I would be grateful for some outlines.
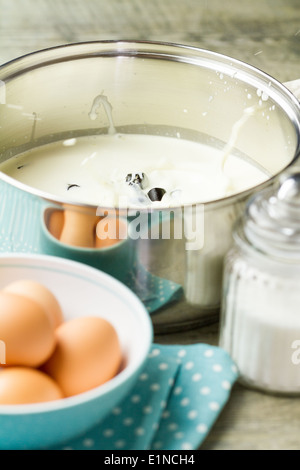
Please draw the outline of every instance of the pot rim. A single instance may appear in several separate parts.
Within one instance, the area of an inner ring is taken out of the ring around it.
[[[279,98],[276,104],[281,104],[281,108],[287,115],[295,128],[297,140],[294,156],[286,166],[262,183],[225,197],[209,201],[175,205],[171,207],[136,207],[141,212],[173,210],[200,205],[204,205],[206,209],[210,209],[248,198],[255,190],[260,190],[273,183],[277,178],[281,174],[294,164],[300,155],[300,103],[293,93],[281,82],[259,68],[255,67],[248,63],[217,52],[212,51],[195,46],[170,42],[146,40],[114,39],[116,40],[101,40],[63,44],[34,51],[8,61],[0,66],[0,81],[7,82],[34,69],[56,63],[75,60],[85,57],[114,57],[119,56],[170,60],[174,62],[182,62],[195,65],[202,65],[201,60],[206,61],[208,65],[213,63],[218,65],[220,70],[228,73],[230,69],[236,79],[247,75],[258,84],[260,80],[270,89],[272,84],[273,95]],[[65,200],[52,194],[36,189],[0,172],[0,179],[20,190],[47,201],[60,205],[71,205],[81,208],[95,208],[100,206],[78,201]],[[118,208],[101,206],[105,210]],[[61,54],[55,57],[51,57],[57,53]],[[33,65],[30,61],[36,62]],[[89,53],[85,50],[89,48]]]

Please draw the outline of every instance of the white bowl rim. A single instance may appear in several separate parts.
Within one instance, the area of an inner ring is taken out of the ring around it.
[[[134,364],[129,364],[114,377],[107,382],[90,390],[77,395],[47,402],[43,402],[30,404],[0,405],[0,415],[26,415],[51,412],[78,406],[108,394],[113,390],[126,382],[134,372],[140,369],[149,353],[152,344],[153,336],[153,328],[150,316],[144,305],[139,299],[127,286],[108,274],[95,268],[80,262],[54,256],[50,255],[31,253],[0,253],[0,264],[4,261],[17,261],[24,262],[28,260],[44,263],[51,263],[57,267],[78,269],[83,274],[96,276],[99,280],[116,286],[118,290],[128,297],[130,301],[139,313],[139,317],[142,321],[145,328],[145,338],[143,342],[143,350]]]

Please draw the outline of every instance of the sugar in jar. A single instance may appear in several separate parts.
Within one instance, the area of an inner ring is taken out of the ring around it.
[[[241,382],[248,386],[272,393],[287,394],[300,394],[300,172],[290,171],[285,173],[277,183],[257,194],[249,200],[244,213],[235,226],[233,235],[234,241],[233,246],[225,258],[220,326],[220,344],[232,357],[238,368]]]

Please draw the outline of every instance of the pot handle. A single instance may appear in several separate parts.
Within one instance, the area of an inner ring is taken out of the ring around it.
[[[300,79],[296,79],[298,80],[295,80],[283,83],[295,96],[300,102]]]

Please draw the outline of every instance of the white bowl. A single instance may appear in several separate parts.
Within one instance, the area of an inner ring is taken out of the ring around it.
[[[0,289],[12,281],[25,278],[34,279],[48,287],[60,302],[66,320],[77,317],[91,315],[103,317],[110,321],[116,329],[120,339],[124,360],[124,366],[120,373],[104,384],[91,390],[72,397],[45,403],[22,405],[0,405],[0,449],[38,449],[47,448],[62,443],[83,433],[102,420],[133,387],[146,360],[152,343],[153,335],[152,325],[148,312],[136,296],[124,285],[110,276],[94,268],[73,261],[45,255],[10,254],[0,256]]]

